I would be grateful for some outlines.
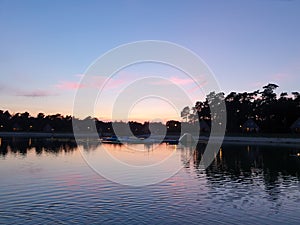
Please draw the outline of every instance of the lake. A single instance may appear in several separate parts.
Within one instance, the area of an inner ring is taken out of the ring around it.
[[[296,157],[300,150],[300,146],[296,146],[224,144],[213,162],[208,168],[204,169],[199,166],[201,156],[205,148],[205,144],[199,144],[195,151],[188,148],[163,143],[159,145],[151,145],[131,144],[130,148],[144,149],[140,152],[128,151],[128,146],[116,144],[102,144],[116,157],[120,160],[136,166],[150,164],[157,160],[172,154],[181,162],[183,168],[174,175],[167,179],[155,184],[138,187],[122,185],[108,180],[101,176],[88,166],[82,154],[92,158],[101,157],[101,144],[94,141],[84,140],[78,144],[72,139],[10,138],[0,138],[0,224],[54,224],[84,223],[91,224],[225,224],[300,224],[300,157]]]

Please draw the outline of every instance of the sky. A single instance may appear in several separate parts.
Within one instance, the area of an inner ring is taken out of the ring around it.
[[[178,1],[142,1],[128,0],[120,1],[64,0],[42,1],[0,0],[0,77],[0,95],[1,109],[14,113],[27,111],[32,115],[42,112],[49,114],[58,113],[72,115],[74,98],[77,89],[82,88],[79,83],[88,67],[100,56],[119,45],[142,40],[160,40],[172,42],[188,48],[199,56],[213,72],[221,90],[226,94],[232,92],[254,91],[271,82],[280,85],[278,92],[300,91],[300,12],[300,1],[292,0],[255,0],[247,1],[233,0],[223,1],[219,0],[205,1],[200,0]],[[164,77],[188,91],[192,89],[190,82],[183,74],[173,69],[154,65],[145,65],[125,69],[116,75],[124,78],[112,80],[112,84],[107,87],[106,96],[117,95],[127,82],[138,78],[140,74],[154,74]],[[179,109],[175,109],[169,101],[149,99],[144,102],[133,103],[137,108],[132,107],[130,118],[134,119],[173,118],[178,117]],[[109,120],[113,98],[106,97],[97,109],[97,117]],[[203,97],[201,93],[196,91],[192,100]],[[162,88],[166,87],[165,83],[160,83]],[[164,115],[158,115],[161,109]]]

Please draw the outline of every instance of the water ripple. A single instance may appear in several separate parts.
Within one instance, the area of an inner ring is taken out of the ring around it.
[[[37,156],[33,155],[29,158],[12,157],[8,155],[0,164],[0,173],[2,182],[0,184],[0,224],[103,224],[188,224],[298,224],[300,219],[300,203],[299,164],[292,165],[290,161],[282,168],[274,168],[272,164],[267,161],[265,152],[255,152],[255,158],[251,155],[248,161],[261,159],[264,154],[264,160],[260,166],[253,167],[254,163],[246,163],[249,167],[238,166],[237,157],[245,153],[241,146],[239,152],[223,149],[223,158],[205,170],[198,169],[197,160],[191,162],[189,167],[185,167],[174,176],[158,184],[137,188],[124,186],[108,181],[91,171],[75,153],[66,155],[62,152],[54,159],[47,154]],[[30,172],[25,168],[31,168]]]

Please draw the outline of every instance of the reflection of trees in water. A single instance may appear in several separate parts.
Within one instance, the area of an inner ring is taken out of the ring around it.
[[[193,158],[194,153],[195,151],[195,147],[189,146],[179,145],[175,148],[180,151],[180,156],[181,162],[184,168],[190,168],[191,164],[190,166],[191,161]]]
[[[205,171],[208,183],[210,184],[212,188],[223,188],[227,185],[232,186],[233,183],[238,184],[243,183],[243,185],[248,182],[248,186],[255,185],[262,186],[269,195],[271,199],[276,200],[280,193],[283,185],[289,185],[293,182],[299,182],[300,178],[300,158],[290,156],[300,151],[300,148],[294,148],[271,146],[255,146],[233,145],[223,145],[218,154],[213,162]],[[204,171],[199,170],[201,158],[205,150],[206,144],[198,144],[197,149],[194,153],[193,164],[197,173],[201,173]]]
[[[43,153],[47,153],[58,154],[62,152],[70,152],[75,151],[78,147],[78,145],[82,146],[85,151],[92,151],[96,149],[100,145],[100,141],[97,139],[81,139],[76,142],[74,138],[34,138],[12,137],[5,138],[0,138],[0,155],[4,156],[10,153],[17,154],[21,154],[25,156],[30,151],[35,151],[37,155],[41,155]]]
[[[207,145],[206,143],[198,143],[196,147],[196,149],[193,154],[193,163],[196,170],[199,169],[201,160],[204,153],[205,149]]]
[[[52,153],[69,152],[73,151],[77,149],[77,145],[74,139],[63,139],[41,138],[19,138],[13,137],[11,138],[1,138],[0,145],[0,153],[3,157],[4,156],[9,153],[14,153],[14,154],[18,153],[24,155],[26,155],[28,151],[32,151],[34,149],[37,155],[44,153],[42,152]]]
[[[96,139],[91,139],[87,138],[85,139],[81,139],[77,140],[77,143],[84,148],[83,149],[83,150],[88,152],[89,151],[93,151],[97,149],[97,148],[100,144],[100,140]]]

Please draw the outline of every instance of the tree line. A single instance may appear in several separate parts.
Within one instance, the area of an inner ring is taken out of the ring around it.
[[[197,129],[201,128],[205,132],[209,132],[209,128],[212,120],[218,120],[218,114],[211,111],[211,107],[217,108],[221,101],[225,102],[227,114],[227,121],[226,132],[233,133],[241,132],[246,121],[250,119],[254,121],[259,128],[260,132],[272,133],[276,133],[290,132],[290,127],[300,116],[300,92],[293,92],[289,96],[287,92],[281,93],[278,97],[275,91],[279,86],[275,84],[269,84],[264,86],[262,91],[258,90],[251,92],[246,92],[240,93],[232,92],[226,96],[222,93],[210,92],[204,101],[197,101],[193,107],[186,107],[181,111],[182,122],[171,120],[165,124],[145,122],[141,123],[133,121],[127,122],[104,122],[94,118],[88,117],[82,120],[76,119],[69,115],[65,116],[60,114],[48,115],[40,113],[35,117],[31,116],[28,112],[11,114],[9,111],[0,110],[0,131],[13,132],[21,131],[26,132],[73,132],[72,120],[77,120],[78,124],[87,120],[94,121],[98,132],[108,136],[114,134],[113,127],[116,126],[122,127],[129,125],[131,132],[135,135],[148,135],[152,132],[160,133],[165,130],[168,134],[180,133],[182,126],[188,126]],[[73,129],[79,129],[83,131],[90,131],[93,127],[78,127]]]
[[[291,125],[300,117],[300,92],[292,92],[290,96],[287,92],[283,92],[278,97],[275,91],[279,86],[276,84],[269,83],[268,85],[264,86],[262,91],[258,90],[251,92],[244,92],[242,93],[232,92],[226,96],[224,93],[218,93],[212,92],[207,95],[205,101],[197,101],[194,107],[186,107],[182,110],[181,115],[186,122],[193,123],[203,120],[210,124],[213,119],[217,120],[216,115],[212,115],[210,107],[217,107],[220,101],[224,101],[225,103],[227,115],[227,122],[226,131],[232,133],[241,132],[244,124],[250,119],[259,127],[260,132],[273,133],[279,133],[290,132]]]
[[[107,122],[101,121],[96,118],[89,117],[82,119],[75,118],[69,115],[65,116],[60,114],[48,115],[43,114],[45,113],[40,113],[35,117],[30,115],[28,112],[11,114],[9,111],[0,110],[0,132],[34,132],[57,133],[72,133],[73,129],[78,130],[82,132],[89,132],[94,131],[98,132],[100,136],[110,136],[115,135],[114,128],[118,127],[121,132],[126,130],[125,128],[129,126],[132,134],[137,136],[142,135],[149,136],[151,132],[159,134],[163,131],[166,131],[168,133],[180,133],[180,127],[181,123],[178,121],[171,120],[164,124],[160,122],[156,122],[152,123],[146,122],[142,123],[134,121],[124,122],[121,121],[117,122]],[[74,128],[72,120],[76,122]],[[86,124],[95,124],[95,126],[91,126]]]

